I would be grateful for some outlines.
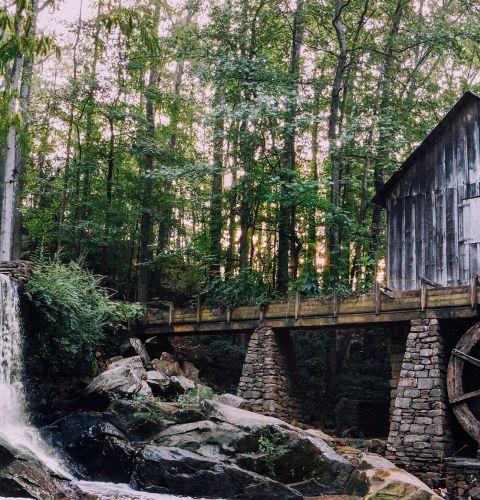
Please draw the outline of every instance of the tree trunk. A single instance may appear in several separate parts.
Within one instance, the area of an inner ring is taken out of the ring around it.
[[[295,166],[295,146],[299,72],[301,47],[303,39],[304,25],[304,0],[298,0],[294,17],[288,75],[289,80],[283,137],[284,144],[283,146],[282,181],[279,211],[279,228],[277,278],[276,283],[278,292],[282,294],[287,293],[289,280],[289,248],[296,245],[295,236],[294,205],[292,199],[291,184],[294,180]]]
[[[340,153],[340,146],[338,143],[338,131],[340,100],[340,94],[345,74],[347,57],[345,36],[346,34],[346,27],[342,19],[342,13],[347,4],[342,4],[340,0],[335,0],[335,9],[333,23],[336,33],[339,50],[337,57],[337,61],[334,80],[332,88],[328,129],[329,153],[332,175],[331,198],[332,209],[334,210],[333,219],[329,232],[327,255],[328,255],[328,274],[330,285],[337,283],[340,277],[340,229],[336,219],[338,215],[337,212],[340,207],[340,170],[341,168],[339,155]]]
[[[154,144],[155,138],[155,108],[153,98],[154,90],[158,82],[158,64],[155,54],[151,54],[150,72],[146,100],[146,108],[145,112],[147,127],[147,134],[149,146],[144,156],[144,183],[142,201],[142,210],[140,228],[140,235],[138,259],[137,292],[137,299],[141,302],[146,302],[149,298],[151,286],[151,271],[148,267],[148,263],[152,260],[153,254],[152,248],[153,238],[152,204],[154,156],[150,146]],[[161,1],[157,0],[155,5],[154,22],[154,26],[158,26],[159,22]]]

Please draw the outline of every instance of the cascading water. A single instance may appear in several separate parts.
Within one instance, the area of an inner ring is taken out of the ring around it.
[[[16,448],[28,449],[45,465],[53,471],[65,476],[69,476],[55,454],[41,438],[38,432],[29,422],[26,411],[25,396],[25,389],[23,383],[23,374],[22,331],[19,312],[19,299],[17,286],[7,275],[0,275],[0,436]]]
[[[7,276],[0,274],[0,438],[4,440],[17,449],[27,450],[32,454],[45,466],[55,473],[65,478],[73,479],[55,453],[41,437],[38,431],[30,424],[27,414],[26,407],[25,388],[23,384],[24,367],[23,358],[23,342],[19,306],[19,298],[17,285]],[[115,485],[107,483],[80,481],[76,481],[77,486],[92,499],[116,499],[121,500],[152,499],[169,500],[181,497],[136,492],[127,485]]]

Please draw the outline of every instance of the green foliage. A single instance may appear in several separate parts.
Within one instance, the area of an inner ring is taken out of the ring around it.
[[[146,403],[144,402],[138,411],[134,415],[141,423],[154,424],[161,424],[164,419],[165,421],[166,415],[159,406],[160,401],[159,398],[154,398]]]
[[[259,451],[265,455],[267,467],[272,477],[275,477],[275,465],[277,461],[287,450],[287,448],[284,443],[284,438],[281,432],[269,426],[263,426],[258,429],[259,439]]]
[[[204,400],[210,400],[215,399],[216,396],[214,392],[210,387],[202,386],[196,389],[188,389],[185,393],[178,396],[177,401],[182,407],[193,405],[198,406]]]
[[[208,282],[207,287],[204,293],[205,297],[205,301],[207,305],[213,305],[222,307],[226,309],[246,304],[257,304],[261,306],[267,305],[271,301],[268,284],[264,280],[263,274],[255,270],[249,268],[236,274],[227,274],[224,278],[220,277],[216,277]]]
[[[54,372],[63,369],[70,371],[80,370],[84,372],[95,371],[95,352],[101,346],[107,327],[125,329],[125,322],[135,319],[142,310],[136,305],[128,305],[110,301],[110,292],[101,285],[102,278],[85,269],[81,263],[75,262],[64,264],[58,259],[38,261],[32,266],[32,274],[25,287],[26,295],[33,305],[38,322],[33,328],[38,337],[38,352],[48,370]]]

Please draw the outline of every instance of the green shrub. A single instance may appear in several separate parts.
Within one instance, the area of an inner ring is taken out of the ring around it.
[[[288,450],[284,443],[284,438],[281,432],[267,426],[263,426],[258,429],[260,435],[259,440],[259,451],[265,455],[266,464],[271,476],[275,478],[275,462]]]
[[[95,353],[101,346],[106,329],[113,326],[117,327],[141,313],[136,304],[131,312],[128,305],[111,301],[109,290],[101,286],[101,277],[94,275],[83,267],[81,263],[75,262],[64,264],[57,259],[53,259],[34,263],[31,276],[25,287],[26,296],[33,305],[33,324],[29,326],[36,339],[36,354],[48,372],[57,372],[61,370],[83,374],[94,373],[97,369]]]
[[[165,421],[166,416],[162,409],[160,408],[159,404],[162,401],[158,398],[155,398],[146,404],[143,404],[139,409],[134,415],[141,423],[156,424],[160,424],[164,419]]]
[[[201,387],[197,389],[191,389],[182,394],[178,396],[177,401],[181,406],[195,405],[199,405],[201,401],[206,400],[206,399],[211,400],[215,398],[215,393],[211,388],[207,387]]]

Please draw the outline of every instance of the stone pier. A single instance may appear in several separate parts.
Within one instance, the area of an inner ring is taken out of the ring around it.
[[[301,418],[302,409],[300,384],[296,372],[292,341],[289,333],[285,332],[278,333],[267,327],[259,327],[253,333],[250,340],[238,388],[238,394],[249,402],[251,410],[265,415],[274,416],[288,421]]]
[[[391,421],[387,449],[387,457],[403,467],[415,472],[436,474],[442,472],[445,458],[452,449],[452,438],[450,429],[446,383],[447,354],[444,340],[441,333],[441,326],[436,319],[412,320],[407,342],[394,403],[391,410]]]

